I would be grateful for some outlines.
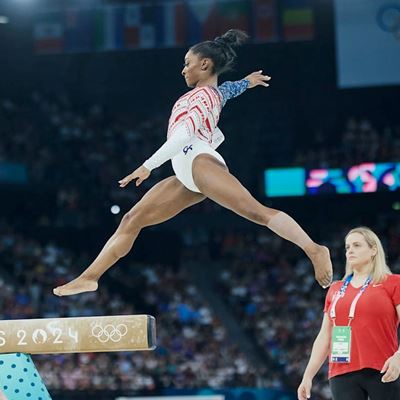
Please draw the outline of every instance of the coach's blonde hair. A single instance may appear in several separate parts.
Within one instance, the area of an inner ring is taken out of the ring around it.
[[[392,274],[391,270],[386,263],[385,253],[381,242],[377,235],[373,232],[370,228],[361,226],[353,229],[349,231],[345,238],[345,241],[349,235],[354,233],[358,233],[362,235],[370,248],[376,248],[376,255],[372,258],[371,263],[372,266],[371,275],[373,283],[380,283],[385,279],[388,274]],[[353,269],[350,264],[346,262],[346,271],[345,275],[343,279],[346,279],[352,272],[353,274]]]

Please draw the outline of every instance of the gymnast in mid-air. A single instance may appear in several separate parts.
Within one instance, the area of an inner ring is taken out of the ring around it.
[[[175,175],[167,178],[153,186],[133,208],[124,215],[118,227],[91,265],[72,281],[53,290],[59,297],[97,290],[99,278],[113,265],[130,251],[138,235],[143,228],[167,221],[185,209],[208,198],[249,220],[267,227],[281,237],[294,243],[304,251],[313,264],[316,280],[324,289],[330,285],[332,278],[332,266],[328,249],[324,246],[315,243],[293,218],[281,211],[267,207],[258,202],[240,182],[229,171],[224,160],[215,149],[224,141],[224,135],[217,126],[222,108],[228,100],[256,86],[268,86],[269,76],[263,75],[261,71],[256,71],[239,81],[227,82],[218,87],[218,76],[231,68],[236,57],[235,48],[245,42],[247,34],[239,30],[232,29],[214,40],[201,42],[191,47],[186,54],[182,74],[188,87],[192,89],[177,100],[173,107],[168,126],[167,140],[155,153],[133,172],[118,182],[121,188],[125,187],[134,180],[137,187],[150,176],[152,170],[171,160]]]

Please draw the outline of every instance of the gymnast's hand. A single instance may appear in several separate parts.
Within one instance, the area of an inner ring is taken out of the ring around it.
[[[124,178],[119,181],[120,187],[124,187],[128,185],[131,181],[136,179],[136,186],[138,186],[145,180],[149,177],[151,173],[147,168],[142,165],[133,172]]]
[[[249,82],[248,89],[261,85],[268,88],[269,84],[265,82],[270,81],[271,77],[270,76],[261,74],[263,73],[262,69],[258,71],[254,72],[245,77],[244,79],[247,79]]]

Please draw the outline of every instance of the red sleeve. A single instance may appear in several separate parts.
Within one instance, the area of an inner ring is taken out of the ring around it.
[[[396,306],[400,304],[400,275],[398,274],[391,274],[393,275],[389,275],[387,279],[384,283],[386,289],[393,302],[394,306]]]
[[[329,309],[334,297],[336,293],[340,288],[342,282],[341,281],[337,281],[337,282],[332,283],[326,295],[324,309],[324,313],[327,313]]]

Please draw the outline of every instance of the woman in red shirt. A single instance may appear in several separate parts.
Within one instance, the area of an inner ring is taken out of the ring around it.
[[[322,326],[313,346],[311,355],[298,390],[298,400],[310,399],[312,380],[321,367],[325,360],[329,355],[329,377],[333,400],[400,400],[400,353],[397,334],[400,316],[400,275],[392,274],[385,261],[385,254],[378,236],[368,228],[360,227],[350,231],[345,238],[346,258],[346,274],[342,281],[335,282],[330,288],[326,297]]]

